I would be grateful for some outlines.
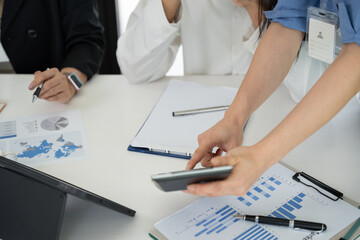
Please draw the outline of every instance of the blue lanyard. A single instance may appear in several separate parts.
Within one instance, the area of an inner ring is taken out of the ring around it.
[[[320,0],[320,7],[321,9],[326,10],[327,8],[327,6],[328,0]]]

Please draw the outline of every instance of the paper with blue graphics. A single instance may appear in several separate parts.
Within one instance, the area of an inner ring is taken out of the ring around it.
[[[89,152],[84,130],[80,111],[73,110],[71,111],[60,112],[42,115],[28,116],[16,119],[0,120],[0,149],[4,152],[12,152],[16,153],[19,162],[27,165],[50,162],[88,158]]]
[[[179,211],[155,224],[155,228],[168,239],[175,240],[194,239],[205,240],[260,240],[294,239],[309,240],[328,240],[360,217],[360,210],[351,205],[343,200],[333,201],[321,195],[313,189],[305,186],[292,180],[293,172],[278,163],[264,173],[244,197],[228,196],[213,198],[206,197],[199,200]],[[272,226],[263,224],[258,224],[237,219],[232,216],[236,213],[254,215],[264,215],[289,219],[296,219],[324,223],[327,225],[327,230],[321,233],[294,230],[287,227]]]

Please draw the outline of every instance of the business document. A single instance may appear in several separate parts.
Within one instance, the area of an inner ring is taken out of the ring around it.
[[[19,162],[26,165],[54,162],[59,161],[81,159],[89,157],[89,150],[82,121],[81,112],[76,110],[52,113],[41,115],[26,116],[13,119],[4,119],[0,120],[0,149],[3,152],[11,152],[15,153]]]
[[[294,172],[279,164],[276,164],[263,174],[244,197],[228,196],[217,197],[215,198],[205,197],[193,203],[155,224],[155,229],[168,239],[175,240],[191,239],[208,240],[253,240],[257,239],[268,240],[288,239],[324,240],[328,240],[360,217],[360,210],[346,202],[342,200],[334,201],[320,194],[315,190],[293,180]],[[288,219],[293,219],[323,223],[327,225],[327,230],[320,233],[296,230],[286,227],[268,225],[245,221],[232,217],[236,213],[247,215],[263,215]]]

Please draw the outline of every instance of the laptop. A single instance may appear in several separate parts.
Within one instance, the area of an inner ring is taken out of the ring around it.
[[[58,239],[59,237],[68,194],[95,203],[131,217],[135,216],[135,211],[129,208],[83,189],[47,174],[27,166],[0,156],[0,239],[5,240],[30,239]]]

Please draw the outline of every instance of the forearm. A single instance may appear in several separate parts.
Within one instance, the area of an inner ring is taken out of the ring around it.
[[[303,39],[304,34],[298,31],[289,29],[277,23],[272,23],[260,43],[254,55],[251,65],[233,102],[229,109],[226,113],[226,117],[232,118],[240,124],[244,124],[252,113],[274,92],[286,76],[292,65],[295,59]]]
[[[174,22],[176,15],[180,6],[181,1],[179,0],[162,0],[162,2],[165,14],[169,22],[170,23]]]
[[[267,163],[271,165],[280,160],[290,151],[328,122],[331,118],[335,116],[356,93],[360,91],[360,47],[356,44],[345,44],[342,51],[338,57],[304,98],[284,120],[270,133],[261,141],[257,145],[263,154],[270,157],[271,162]]]

